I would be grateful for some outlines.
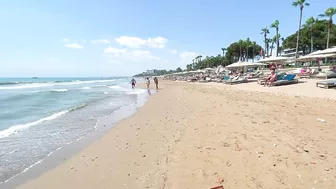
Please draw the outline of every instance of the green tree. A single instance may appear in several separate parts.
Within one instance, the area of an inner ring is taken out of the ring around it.
[[[310,38],[311,42],[310,47],[310,52],[313,52],[314,51],[313,36],[313,27],[316,21],[315,21],[314,17],[311,17],[307,19],[306,22],[306,27],[309,27],[310,33]],[[298,43],[297,46],[298,48]]]
[[[309,48],[311,45],[311,36],[313,36],[313,44],[314,50],[322,50],[326,48],[327,35],[328,25],[328,21],[326,20],[316,20],[315,24],[313,24],[312,29],[308,27],[308,25],[307,24],[302,27],[301,32],[301,39],[299,42],[299,51],[303,51],[303,54],[307,54],[311,52],[311,48]],[[296,42],[297,30],[295,33],[289,36],[284,40],[283,45],[284,48],[295,48],[296,46]],[[336,35],[330,35],[330,39],[329,46],[335,46],[336,44]],[[336,33],[336,26],[334,23],[331,28],[331,33]],[[312,30],[312,35],[311,33]]]
[[[253,59],[257,56],[259,56],[259,53],[262,48],[262,47],[257,44],[255,44],[251,41],[249,39],[247,44],[247,40],[240,40],[231,44],[227,47],[227,51],[225,56],[226,60],[224,60],[228,63],[236,62],[242,60],[242,49],[246,49],[246,56],[248,55],[247,59]],[[246,47],[248,46],[249,48]]]
[[[186,67],[187,71],[191,71],[193,69],[193,65],[191,64],[187,64]]]
[[[276,35],[274,36],[278,36],[279,32],[279,21],[278,20],[274,20],[276,21],[270,25],[272,26],[269,27],[274,28],[275,28],[276,32]],[[278,56],[279,50],[279,38],[276,38],[276,42],[277,46],[276,56]]]
[[[271,51],[270,49],[270,56],[272,56],[273,50],[275,47],[274,48],[274,43],[278,42],[277,41],[277,36],[276,35],[271,39],[270,40],[271,44],[270,47]]]
[[[309,3],[305,2],[305,0],[296,0],[291,4],[295,7],[299,7],[298,6],[300,7],[300,12],[299,27],[297,34],[296,52],[295,57],[297,57],[298,51],[299,42],[300,36],[301,25],[302,19],[302,13],[305,6],[309,6]]]
[[[242,61],[242,50],[244,43],[244,41],[240,39],[238,43],[239,45],[239,51],[240,49],[239,54],[239,61]]]
[[[336,13],[336,8],[331,8],[333,7],[329,8],[324,12],[326,13],[318,15],[321,17],[328,17],[329,19],[328,27],[327,42],[326,48],[329,48],[329,43],[330,35],[333,23],[333,18],[332,18]]]
[[[263,27],[261,31],[263,31],[259,34],[263,34],[264,38],[264,39],[265,47],[264,45],[265,50],[268,49],[268,45],[267,34],[269,34],[270,33],[268,28],[266,26],[264,29]],[[263,54],[263,58],[265,58],[265,51]],[[267,54],[268,56],[268,52],[267,50]]]
[[[176,70],[176,72],[182,72],[183,71],[179,66]]]

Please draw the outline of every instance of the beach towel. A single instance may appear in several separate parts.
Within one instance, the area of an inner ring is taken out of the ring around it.
[[[283,79],[284,80],[290,81],[294,79],[295,78],[295,74],[290,74],[286,75]]]

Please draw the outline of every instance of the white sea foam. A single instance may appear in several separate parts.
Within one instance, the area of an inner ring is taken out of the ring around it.
[[[91,89],[91,87],[86,86],[88,87],[84,87],[80,88],[86,90]]]
[[[120,91],[125,92],[130,91],[133,89],[129,89],[119,86],[120,85],[116,85],[112,86],[109,86],[109,88],[115,90],[116,91]]]
[[[50,116],[42,118],[36,121],[31,122],[24,124],[16,125],[12,126],[5,130],[0,131],[0,138],[4,138],[17,133],[26,129],[30,128],[30,127],[46,121],[49,121],[61,116],[69,112],[71,110],[66,110],[54,114]]]
[[[67,89],[53,89],[50,91],[59,92],[65,92],[69,90]]]
[[[19,85],[7,86],[2,86],[1,85],[0,90],[13,90],[17,89],[34,88],[48,87],[53,86],[59,86],[76,85],[82,84],[99,83],[109,82],[116,81],[113,79],[111,80],[98,80],[82,81],[78,81],[80,80],[70,82],[56,83],[51,82],[49,83],[32,83]]]
[[[136,95],[141,94],[145,93],[145,90],[140,89],[136,89],[136,90],[129,92],[125,93],[128,94],[138,94]]]

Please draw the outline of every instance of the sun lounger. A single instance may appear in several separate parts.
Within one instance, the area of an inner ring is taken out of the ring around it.
[[[315,77],[319,79],[325,79],[336,78],[336,73],[332,71],[328,71],[326,72],[322,72],[316,75]]]
[[[298,73],[298,77],[301,79],[302,78],[310,78],[315,75],[317,74],[316,71],[316,69],[312,69],[311,72]]]
[[[276,86],[287,85],[298,83],[298,79],[294,79],[296,75],[294,74],[289,74],[283,77],[283,78],[272,83],[272,86]]]
[[[265,84],[265,81],[270,77],[268,76],[264,76],[266,77],[259,78],[257,82],[258,84],[263,85]],[[278,72],[280,73],[277,73],[277,80],[281,80],[285,75],[287,73],[282,72]]]
[[[325,88],[327,89],[331,87],[336,87],[336,79],[327,79],[329,80],[320,81],[316,82],[316,87]]]
[[[224,81],[225,84],[229,84],[230,85],[244,83],[245,83],[249,81],[245,78],[240,78],[236,79],[228,80]]]

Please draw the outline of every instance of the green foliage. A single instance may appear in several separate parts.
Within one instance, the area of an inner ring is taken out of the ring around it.
[[[332,18],[335,14],[336,16],[336,8],[333,8],[331,7],[327,9],[324,14],[321,14],[318,16],[323,17],[328,17],[332,22]]]
[[[176,70],[176,72],[182,72],[183,71],[179,66]]]
[[[314,50],[322,50],[326,48],[327,35],[328,27],[328,21],[324,20],[320,20],[322,21],[316,21],[312,28],[313,44]],[[311,35],[311,28],[306,23],[301,30],[301,35],[299,43],[299,51],[303,50],[304,55],[310,53]],[[296,46],[296,40],[297,32],[289,36],[284,40],[283,45],[284,48],[295,48]],[[329,46],[335,46],[336,44],[336,25],[333,24],[332,27],[330,38],[330,42]]]
[[[304,6],[309,6],[310,4],[306,2],[304,1],[306,0],[295,0],[292,4],[292,6],[298,7],[299,5],[300,9],[303,9]]]
[[[243,61],[247,61],[247,59],[252,59],[259,55],[260,51],[262,48],[262,47],[258,45],[253,41],[253,42],[248,39],[246,40],[240,40],[237,42],[233,43],[228,47],[227,48],[227,52],[225,57],[227,62],[229,63],[236,62],[240,60]],[[248,54],[248,58],[247,56]]]

